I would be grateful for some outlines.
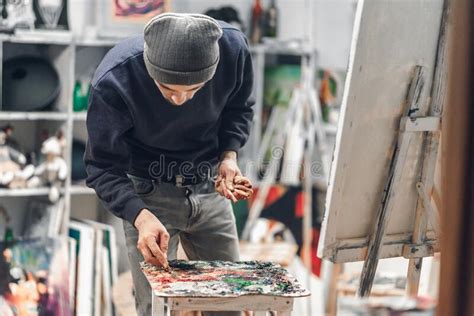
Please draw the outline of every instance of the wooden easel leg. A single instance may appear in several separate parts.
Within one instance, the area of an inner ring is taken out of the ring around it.
[[[422,262],[423,258],[416,258],[414,259],[409,259],[408,271],[407,278],[407,295],[412,296],[410,297],[415,297],[418,295],[420,279],[421,274]]]
[[[431,223],[437,234],[439,231],[439,220],[437,214],[430,205],[431,203],[429,198],[433,189],[435,169],[438,152],[440,133],[430,133],[428,137],[428,154],[424,156],[422,170],[421,181],[416,185],[420,196],[417,207],[413,237],[412,242],[418,244],[423,241],[426,232],[427,224],[427,216]],[[449,8],[451,1],[445,0],[443,4],[443,11],[441,21],[437,48],[433,82],[431,103],[428,115],[441,117],[442,113],[446,91],[447,73],[447,64],[446,51],[448,46],[447,43]],[[410,296],[417,296],[418,294],[422,263],[422,258],[409,259],[407,281],[407,294]]]
[[[390,168],[381,203],[379,207],[376,220],[373,231],[368,244],[367,256],[362,271],[359,288],[357,293],[359,297],[365,297],[369,296],[376,271],[385,232],[393,207],[393,197],[397,194],[397,190],[405,163],[412,136],[412,133],[407,133],[402,130],[399,134],[397,145],[393,154],[392,161]],[[406,117],[411,117],[411,114],[416,112],[420,107],[422,93],[425,82],[424,70],[422,66],[415,66],[415,74],[410,85],[407,100],[407,104]]]
[[[428,291],[429,295],[433,298],[438,298],[439,291],[440,269],[440,253],[435,253],[435,254],[432,261],[430,272],[428,287]]]
[[[277,314],[279,316],[291,316],[291,311],[278,311]]]
[[[328,290],[327,300],[326,305],[326,315],[331,316],[336,316],[337,310],[337,296],[338,294],[337,285],[339,277],[342,271],[342,263],[333,263],[332,268],[329,287]]]
[[[165,307],[166,308],[164,299],[156,296],[152,294],[152,316],[165,316],[167,315],[166,311]]]
[[[360,297],[369,297],[371,289],[375,275],[378,263],[378,253],[379,249],[377,249],[377,256],[369,256],[364,263],[363,271],[362,271],[360,283],[357,295]]]

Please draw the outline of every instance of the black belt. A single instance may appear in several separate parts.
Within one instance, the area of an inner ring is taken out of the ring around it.
[[[198,175],[188,176],[177,175],[169,176],[165,176],[157,178],[144,177],[140,175],[129,174],[132,178],[136,178],[140,180],[143,180],[158,183],[170,183],[175,185],[179,187],[198,184],[211,179],[211,175],[202,176]]]
[[[153,179],[157,182],[162,182],[175,184],[178,187],[186,186],[191,185],[198,184],[206,181],[210,179],[210,176],[204,176],[195,175],[190,177],[186,177],[181,175],[175,175],[177,176],[168,177],[164,177],[156,179]]]

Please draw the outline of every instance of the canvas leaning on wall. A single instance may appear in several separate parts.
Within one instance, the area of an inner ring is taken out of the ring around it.
[[[71,315],[71,310],[69,302],[68,261],[67,238],[45,238],[41,239],[23,240],[8,242],[0,242],[0,315],[4,316],[23,315]]]

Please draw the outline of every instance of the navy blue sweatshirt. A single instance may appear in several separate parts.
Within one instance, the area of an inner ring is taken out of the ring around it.
[[[84,159],[88,176],[86,182],[88,186],[94,188],[98,196],[108,210],[133,224],[137,215],[146,206],[141,198],[135,194],[131,180],[127,177],[127,173],[139,176],[150,177],[152,169],[166,170],[165,176],[172,176],[180,173],[178,168],[186,165],[185,169],[195,168],[204,162],[215,165],[221,153],[225,151],[238,151],[245,143],[248,137],[253,115],[252,107],[254,102],[251,96],[253,81],[252,63],[246,39],[240,31],[222,22],[223,35],[219,41],[220,51],[220,60],[214,77],[203,86],[191,99],[181,106],[173,106],[164,98],[145,68],[143,57],[143,35],[128,39],[118,44],[110,50],[96,70],[92,83],[87,120],[88,140]]]

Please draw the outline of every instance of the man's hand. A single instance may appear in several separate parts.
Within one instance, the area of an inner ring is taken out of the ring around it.
[[[237,157],[236,153],[232,151],[222,153],[221,160],[219,166],[218,173],[218,177],[216,181],[216,188],[219,193],[225,197],[231,200],[235,203],[237,201],[236,197],[232,194],[233,188],[233,181],[236,176],[241,176],[240,170],[237,164]]]
[[[167,253],[168,249],[169,235],[166,229],[156,216],[147,209],[142,209],[136,219],[134,225],[137,229],[139,233],[139,237],[137,247],[143,256],[146,262],[159,266],[163,266],[166,270],[168,267]]]
[[[253,192],[250,180],[242,176],[241,172],[237,164],[236,153],[232,151],[224,152],[221,157],[221,161],[219,165],[218,174],[215,185],[218,193],[231,200],[235,203],[239,200],[249,198]]]

